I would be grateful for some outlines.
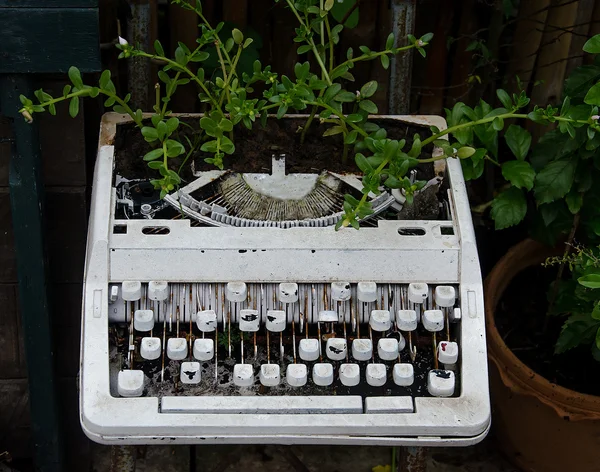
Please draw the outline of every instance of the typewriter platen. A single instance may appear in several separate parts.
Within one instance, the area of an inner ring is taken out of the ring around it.
[[[489,427],[490,417],[481,278],[467,199],[459,161],[451,160],[436,169],[437,177],[428,184],[440,186],[440,217],[434,220],[398,220],[403,200],[397,195],[372,196],[375,216],[358,230],[332,230],[340,209],[339,195],[359,190],[358,179],[337,174],[286,176],[282,158],[275,158],[271,175],[203,173],[176,194],[159,201],[144,182],[129,181],[113,174],[113,146],[102,145],[97,159],[87,253],[82,327],[81,422],[89,437],[102,443],[204,443],[208,442],[337,444],[468,445],[483,439]],[[115,114],[105,117],[103,133],[114,136]],[[412,118],[413,122],[427,124],[432,119]],[[305,206],[317,194],[316,205]],[[294,193],[286,202],[285,191]]]

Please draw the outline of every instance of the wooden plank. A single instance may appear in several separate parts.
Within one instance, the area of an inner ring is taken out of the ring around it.
[[[519,11],[516,28],[514,36],[514,44],[511,53],[509,66],[507,75],[509,88],[512,92],[517,90],[515,77],[518,76],[523,83],[526,90],[529,86],[543,34],[543,26],[546,21],[551,0],[529,0],[520,3]]]
[[[600,33],[600,2],[595,2],[595,4],[591,18],[590,28],[588,33],[590,38]],[[592,64],[596,56],[597,55],[591,54],[586,54],[583,60],[584,64]]]
[[[199,33],[198,24],[200,20],[196,13],[193,11],[186,10],[177,5],[171,4],[168,11],[169,25],[172,52],[173,56],[179,41],[183,43],[193,51],[197,46],[196,40]],[[179,86],[176,93],[172,98],[170,105],[170,109],[176,112],[190,112],[195,111],[197,99],[197,85],[190,83],[183,86]],[[197,71],[197,65],[191,62],[188,66],[195,72]]]
[[[378,89],[372,99],[378,107],[379,113],[383,114],[387,114],[389,110],[389,105],[388,94],[390,79],[390,69],[385,70],[380,63],[375,65],[371,69],[371,74],[370,79],[375,80],[378,84]],[[380,48],[385,47],[387,36],[392,30],[392,17],[389,2],[386,0],[378,0],[377,20],[378,32],[378,44]],[[402,38],[396,38],[397,43],[402,40]]]
[[[0,8],[75,8],[94,8],[98,7],[98,0],[0,0]]]
[[[29,409],[29,395],[27,381],[23,379],[21,380],[0,380],[0,397],[2,400],[0,403],[0,431],[2,431],[2,439],[0,445],[0,449],[5,450],[10,452],[14,459],[28,458],[32,455],[31,432],[31,423]]]
[[[49,188],[46,194],[47,207],[46,212],[46,219],[50,280],[63,283],[80,283],[83,279],[83,273],[87,232],[87,216],[86,187],[79,188]]]
[[[413,88],[417,93],[420,100],[419,109],[419,113],[424,114],[443,114],[443,107],[448,65],[448,49],[445,41],[439,39],[442,38],[447,38],[450,34],[453,23],[456,6],[455,0],[448,0],[442,4],[437,12],[437,16],[434,31],[434,39],[428,48],[427,55],[427,59],[424,65],[424,73],[423,80],[420,81],[415,77]],[[424,15],[419,15],[419,9],[417,9],[417,20]]]
[[[260,53],[260,59],[263,65],[272,63],[272,50],[273,44],[271,35],[272,33],[272,18],[271,14],[274,4],[272,0],[252,0],[253,7],[249,11],[249,27],[255,30],[262,40],[262,47]]]
[[[293,77],[294,66],[297,61],[306,62],[311,54],[304,54],[299,58],[296,52],[298,47],[298,43],[294,43],[292,39],[296,36],[295,30],[298,26],[297,20],[291,11],[281,2],[273,8],[273,27],[272,31],[273,53],[272,69],[281,75],[286,75],[289,77]],[[313,72],[317,70],[313,67]]]
[[[10,205],[10,200],[8,188],[0,188],[0,283],[17,283],[17,278],[16,259],[14,247],[14,237],[12,225],[12,219]]]
[[[568,77],[574,69],[582,64],[585,53],[582,50],[583,46],[588,38],[588,34],[591,26],[589,20],[593,15],[594,6],[597,2],[594,0],[579,0],[577,10],[574,26],[571,30],[572,34],[571,42],[568,55],[569,58],[567,62],[565,73],[565,77]]]
[[[2,356],[0,356],[0,379],[14,379],[25,378],[27,374],[26,369],[26,362],[20,325],[20,317],[18,312],[16,296],[18,287],[14,284],[0,284],[0,303],[2,307],[0,314],[0,352],[2,352]]]
[[[80,8],[47,8],[39,9],[3,8],[0,18],[0,73],[46,73],[67,72],[70,66],[75,65],[85,72],[99,71],[100,65],[98,34],[98,10],[91,8],[84,9]]]
[[[224,21],[228,21],[234,23],[237,27],[243,31],[247,24],[248,20],[248,0],[223,0],[223,17]]]
[[[567,64],[566,59],[569,53],[572,36],[571,34],[564,34],[564,29],[574,24],[577,13],[577,2],[551,8],[549,11],[537,61],[534,79],[541,84],[533,88],[532,95],[532,103],[544,106],[549,103],[555,103],[561,98]]]

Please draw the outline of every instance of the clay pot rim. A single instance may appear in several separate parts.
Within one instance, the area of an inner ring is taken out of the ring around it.
[[[542,262],[549,256],[562,252],[562,250],[549,248],[531,239],[525,239],[510,249],[498,262],[485,280],[484,291],[488,354],[490,358],[497,366],[504,384],[514,392],[535,396],[555,410],[558,415],[570,420],[591,419],[600,419],[600,396],[580,393],[551,382],[531,369],[517,358],[504,342],[497,329],[495,322],[495,310],[506,288],[518,273],[527,268]]]

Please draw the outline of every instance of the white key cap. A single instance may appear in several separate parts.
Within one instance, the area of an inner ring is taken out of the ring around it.
[[[391,327],[391,316],[389,310],[372,310],[371,315],[369,322],[371,327],[374,331],[383,332],[388,331]]]
[[[260,321],[259,312],[256,310],[245,309],[240,311],[240,316],[239,327],[240,331],[245,332],[255,332],[259,331],[260,325]]]
[[[333,366],[329,363],[316,363],[313,367],[313,382],[318,386],[328,386],[332,384],[334,379]]]
[[[254,379],[254,375],[253,368],[251,364],[236,364],[234,367],[233,376],[234,384],[239,387],[249,387],[253,385]]]
[[[206,310],[202,311],[199,311],[196,316],[196,322],[198,329],[202,332],[214,332],[216,328],[217,324],[217,318],[216,314],[214,310]]]
[[[449,321],[453,322],[457,322],[461,320],[462,315],[461,314],[461,309],[458,307],[457,307],[452,310],[450,310],[449,315]]]
[[[266,319],[267,317],[266,326],[267,330],[274,332],[283,332],[286,327],[286,315],[285,311],[281,310],[267,310]]]
[[[118,373],[118,392],[121,397],[138,397],[142,395],[144,387],[144,382],[145,378],[143,370],[125,370]]]
[[[357,297],[359,301],[364,302],[372,302],[376,301],[377,297],[377,287],[376,283],[372,282],[359,282],[357,285]]]
[[[373,348],[371,340],[362,338],[364,339],[354,339],[352,343],[352,355],[355,360],[361,361],[365,361],[370,360],[372,356]]]
[[[199,362],[182,362],[180,372],[180,380],[182,384],[196,384],[200,383],[201,379],[201,370]]]
[[[347,344],[346,339],[342,338],[329,338],[326,343],[326,354],[329,359],[338,361],[346,358],[347,350]]]
[[[435,303],[440,307],[451,307],[454,305],[456,297],[455,288],[451,286],[437,286],[435,290],[434,297]]]
[[[294,303],[298,301],[298,283],[279,283],[279,301],[282,303]]]
[[[299,345],[299,354],[301,359],[305,361],[316,361],[319,357],[319,342],[317,339],[305,338],[300,340]]]
[[[321,322],[338,322],[339,320],[339,316],[337,312],[332,310],[321,310],[320,312],[319,310],[318,321]]]
[[[242,302],[246,300],[247,296],[247,288],[246,283],[242,282],[229,282],[226,287],[226,297],[229,302]]]
[[[345,301],[350,300],[351,296],[351,287],[350,283],[346,282],[332,282],[331,285],[331,296],[332,300],[339,301]]]
[[[441,341],[438,345],[438,359],[440,363],[447,365],[451,365],[457,363],[459,353],[458,344],[455,342]]]
[[[366,370],[366,379],[368,384],[376,387],[385,385],[387,378],[387,373],[385,364],[376,363],[368,364]]]
[[[381,360],[388,361],[396,360],[398,358],[398,354],[399,344],[397,339],[393,338],[383,338],[378,340],[378,355]]]
[[[358,385],[360,381],[360,369],[358,364],[349,363],[345,363],[340,366],[339,376],[342,384],[349,387]]]
[[[414,368],[412,364],[408,363],[398,363],[394,365],[393,372],[393,379],[395,384],[399,386],[409,386],[413,384],[414,380]]]
[[[307,368],[305,364],[288,364],[286,372],[286,380],[289,385],[293,387],[297,387],[304,386],[307,382]]]
[[[160,338],[156,337],[143,337],[141,341],[140,348],[140,353],[141,357],[147,360],[154,360],[158,359],[161,355],[161,342]]]
[[[444,326],[444,316],[442,310],[425,310],[423,313],[422,322],[425,329],[431,332],[438,332],[443,330]]]
[[[424,283],[411,283],[408,287],[408,298],[410,302],[419,304],[423,303],[426,299],[428,294],[428,285]]]
[[[398,310],[396,322],[397,328],[403,331],[413,331],[417,329],[418,322],[417,321],[417,315],[415,310]]]
[[[455,379],[454,372],[447,370],[434,370],[429,370],[428,377],[428,391],[432,396],[443,397],[448,397],[454,395],[455,383]]]
[[[167,355],[169,359],[174,360],[182,360],[186,358],[188,354],[188,346],[186,338],[170,338],[167,342]]]
[[[268,387],[275,386],[279,385],[280,381],[280,368],[278,364],[262,364],[260,370],[260,376],[259,374],[261,384]]]
[[[152,310],[136,310],[134,313],[134,329],[138,331],[145,332],[151,331],[154,326],[154,314]]]
[[[110,302],[115,302],[118,298],[119,288],[117,285],[113,285],[111,288],[110,293]]]
[[[122,299],[125,301],[136,301],[141,299],[142,290],[141,289],[141,282],[137,281],[124,281],[122,284]]]
[[[214,339],[204,338],[202,339],[195,339],[193,347],[193,354],[194,358],[200,361],[206,361],[211,360],[214,356]]]
[[[148,284],[148,299],[155,301],[163,301],[167,299],[169,294],[168,287],[168,283],[165,281],[150,281]]]

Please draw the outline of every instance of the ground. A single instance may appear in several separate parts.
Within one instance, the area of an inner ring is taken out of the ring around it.
[[[130,471],[141,472],[231,472],[235,471],[254,472],[371,472],[373,468],[379,465],[385,466],[391,463],[391,447],[308,446],[175,446],[152,446],[111,451],[111,447],[94,445],[93,450],[93,472],[126,472]],[[488,439],[476,446],[464,448],[427,448],[426,470],[421,472],[517,472],[496,452],[492,439]],[[128,466],[132,454],[136,455],[135,469]],[[111,467],[111,456],[115,464]]]

